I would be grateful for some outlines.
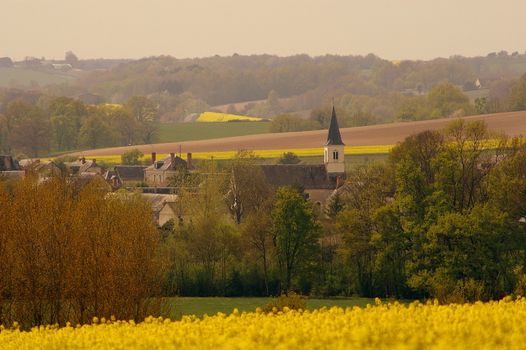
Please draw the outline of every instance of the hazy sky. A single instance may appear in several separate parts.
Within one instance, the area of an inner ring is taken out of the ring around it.
[[[9,56],[18,59],[28,56],[62,58],[66,50],[71,50],[82,58],[135,58],[164,54],[181,58],[199,56],[266,53],[282,55],[305,53],[313,55],[329,54],[366,54],[371,52],[388,59],[447,57],[454,54],[470,56],[503,50],[524,52],[526,48],[526,0],[13,0],[12,0],[0,0],[0,56]]]

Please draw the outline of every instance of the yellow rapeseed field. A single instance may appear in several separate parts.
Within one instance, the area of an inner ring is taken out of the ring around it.
[[[220,314],[200,319],[193,316],[186,316],[179,321],[158,318],[148,318],[142,323],[101,320],[95,319],[92,325],[62,327],[42,327],[26,332],[13,328],[0,331],[0,348],[4,350],[45,349],[217,349],[270,349],[274,350],[287,349],[452,349],[525,349],[526,343],[526,299],[512,300],[506,299],[496,302],[441,306],[436,303],[402,305],[397,303],[344,309],[336,308],[307,311],[285,311],[272,314],[265,314],[258,311],[251,313],[240,313],[236,310],[230,315]]]
[[[302,149],[287,149],[265,150],[254,150],[254,154],[258,157],[263,158],[280,158],[284,152],[292,152],[301,157],[323,156],[323,148],[304,148]],[[393,147],[393,145],[376,145],[374,146],[345,146],[345,153],[347,155],[387,154]],[[221,160],[234,158],[239,151],[224,151],[222,152],[194,152],[191,156],[195,159],[210,159],[212,158]],[[121,155],[93,155],[85,157],[89,159],[95,158],[99,161],[102,161],[108,163],[117,164],[121,162]],[[170,155],[169,154],[157,154],[157,158],[161,159]],[[150,159],[150,155],[144,155],[140,160]],[[48,161],[54,158],[41,158],[41,161]],[[182,158],[186,158],[186,154],[182,154]]]
[[[262,118],[246,116],[237,115],[224,113],[214,112],[205,112],[200,114],[196,121],[199,122],[220,122],[243,121],[261,121]]]

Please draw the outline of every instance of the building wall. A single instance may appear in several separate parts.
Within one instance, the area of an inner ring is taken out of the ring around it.
[[[169,183],[171,178],[175,175],[175,171],[171,170],[163,170],[151,169],[149,170],[145,170],[145,181],[147,185],[152,186],[166,187]]]
[[[170,220],[174,220],[175,221],[177,220],[177,216],[173,210],[167,202],[163,207],[159,213],[158,224],[160,227]]]

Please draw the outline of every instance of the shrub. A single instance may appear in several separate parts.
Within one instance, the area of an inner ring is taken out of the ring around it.
[[[272,301],[263,307],[262,310],[263,312],[268,313],[276,311],[281,311],[286,307],[292,310],[306,309],[306,297],[305,297],[292,292],[287,295],[283,295]]]

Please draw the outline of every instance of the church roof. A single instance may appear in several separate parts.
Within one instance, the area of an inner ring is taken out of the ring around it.
[[[147,167],[138,165],[134,166],[119,165],[114,168],[115,172],[120,178],[123,181],[143,181],[144,177],[144,169]]]
[[[334,189],[336,186],[336,180],[328,176],[325,165],[308,165],[298,164],[292,165],[276,164],[274,165],[262,165],[260,166],[265,177],[268,183],[274,187],[291,186],[301,186],[305,189]]]
[[[328,134],[327,141],[325,145],[345,145],[342,141],[336,115],[334,105],[332,111],[332,112],[329,129]]]

